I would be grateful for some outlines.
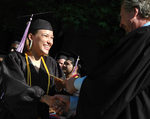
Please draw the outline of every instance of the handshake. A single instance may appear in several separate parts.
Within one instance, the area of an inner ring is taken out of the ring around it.
[[[70,96],[57,94],[53,96],[45,95],[40,99],[40,101],[47,104],[48,106],[49,104],[49,112],[51,113],[55,112],[60,115],[66,114],[70,109]]]
[[[50,114],[52,112],[56,112],[57,114],[62,115],[66,113],[70,110],[70,96],[66,95],[63,95],[57,94],[53,96],[45,95],[42,97],[41,97],[40,101],[47,104],[48,106],[49,104],[50,109],[49,107],[50,111],[49,109]],[[63,80],[58,78],[56,79],[55,77],[55,83],[56,87],[54,87],[58,90],[63,90],[61,89],[66,88],[69,93],[71,94],[75,92],[76,91],[78,90],[74,87],[74,82],[76,79],[77,78],[72,78]]]

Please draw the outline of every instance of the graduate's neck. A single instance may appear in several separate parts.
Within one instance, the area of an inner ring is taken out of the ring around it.
[[[40,57],[36,57],[32,55],[29,55],[29,57],[31,60],[36,62],[41,61],[41,55]]]
[[[41,63],[41,56],[34,55],[30,55],[27,57],[29,57],[33,65],[37,71],[38,73]]]
[[[37,61],[41,60],[41,55],[37,55],[39,54],[37,53],[32,52],[29,56],[32,61]]]

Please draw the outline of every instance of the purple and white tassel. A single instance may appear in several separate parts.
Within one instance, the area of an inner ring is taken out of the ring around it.
[[[20,52],[21,54],[23,52],[24,46],[27,36],[30,25],[32,20],[33,14],[32,14],[29,22],[28,23],[23,36],[19,45],[16,51]]]

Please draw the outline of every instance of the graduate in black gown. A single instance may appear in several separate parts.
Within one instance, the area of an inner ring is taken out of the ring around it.
[[[121,7],[121,11],[120,13],[121,19],[120,26],[126,30],[127,34],[124,38],[122,38],[118,44],[110,51],[106,52],[102,58],[103,59],[98,66],[94,68],[94,72],[91,72],[84,81],[81,87],[81,91],[80,93],[77,111],[77,119],[150,119],[150,0],[123,0]]]
[[[32,18],[30,20],[27,27],[28,29],[30,25],[30,28],[27,35],[24,40],[23,37],[18,48],[16,52],[9,53],[5,58],[2,63],[2,70],[1,75],[2,75],[4,95],[2,100],[2,108],[0,111],[0,119],[49,119],[49,107],[48,105],[56,102],[50,97],[56,93],[55,84],[54,78],[50,75],[53,75],[60,78],[63,78],[64,76],[63,72],[59,65],[53,58],[48,55],[49,51],[53,44],[53,37],[54,39],[53,30],[51,24],[47,21],[42,19],[38,19],[34,21],[31,23]],[[22,51],[23,47],[25,49]],[[25,48],[24,46],[25,43]]]

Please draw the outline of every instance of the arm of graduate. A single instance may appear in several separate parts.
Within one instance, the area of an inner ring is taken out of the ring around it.
[[[2,76],[4,91],[4,106],[8,111],[14,115],[19,118],[36,117],[37,115],[37,107],[41,97],[44,96],[45,93],[40,87],[36,86],[32,86],[30,87],[26,82],[22,68],[20,64],[22,63],[18,57],[14,58],[16,57],[10,55],[6,57],[2,64]]]

